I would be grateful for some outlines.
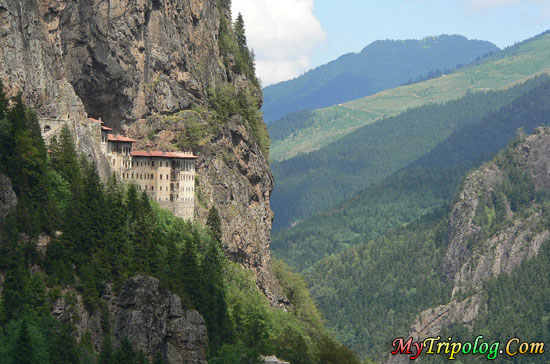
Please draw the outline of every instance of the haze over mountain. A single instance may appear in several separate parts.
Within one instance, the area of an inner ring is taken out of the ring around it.
[[[264,100],[262,109],[265,120],[269,123],[291,112],[325,107],[373,94],[382,90],[395,87],[408,81],[425,75],[432,71],[454,70],[457,65],[470,63],[480,56],[499,51],[497,46],[487,41],[471,40],[459,35],[442,35],[419,40],[384,40],[374,42],[367,46],[359,53],[348,53],[335,60],[308,72],[297,78],[263,88]]]
[[[274,143],[273,149],[285,146],[295,152],[302,147],[306,152],[292,158],[271,163],[276,182],[271,201],[275,214],[274,226],[278,229],[332,207],[372,184],[379,182],[425,154],[453,133],[474,120],[496,110],[514,99],[495,99],[489,102],[493,94],[489,92],[479,98],[473,97],[476,93],[491,90],[502,90],[541,73],[547,73],[550,69],[550,34],[543,34],[506,51],[507,56],[500,56],[481,64],[463,69],[447,76],[412,85],[389,90],[338,106],[314,111],[314,123],[284,139]],[[393,117],[367,116],[376,113],[381,114],[393,113]],[[318,138],[328,137],[321,144]]]
[[[463,124],[461,128],[405,168],[360,192],[341,205],[275,234],[272,246],[276,255],[306,274],[314,297],[329,324],[343,342],[370,359],[381,360],[388,355],[388,343],[392,338],[408,336],[410,327],[414,322],[413,334],[453,337],[472,334],[465,327],[474,327],[487,338],[505,340],[511,329],[535,339],[547,335],[548,325],[539,318],[548,316],[548,306],[539,304],[546,301],[550,291],[535,289],[536,285],[545,288],[548,275],[548,213],[550,209],[548,175],[548,145],[550,129],[537,127],[550,124],[550,76],[542,75],[508,90],[472,94],[443,106],[424,106],[423,119],[440,119],[447,125],[448,115],[456,115],[455,124]],[[506,104],[478,118],[479,111],[494,109],[495,103]],[[411,119],[420,129],[416,135],[428,134],[423,124]],[[522,291],[522,300],[503,292]],[[490,316],[476,314],[486,304]],[[407,119],[415,114],[408,112],[397,118]],[[521,311],[524,319],[516,320],[516,310]],[[547,357],[541,357],[533,362],[547,363]],[[390,134],[401,135],[397,127]],[[496,155],[495,161],[482,164]],[[390,360],[391,364],[408,361]],[[524,132],[536,134],[526,138]],[[422,319],[415,320],[423,310]],[[507,145],[507,150],[496,153]]]

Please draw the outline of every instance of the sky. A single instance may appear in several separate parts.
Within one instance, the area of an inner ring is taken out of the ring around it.
[[[358,52],[373,41],[388,39],[419,39],[429,36],[444,34],[460,34],[472,39],[488,40],[502,48],[536,35],[550,28],[550,0],[232,0],[233,17],[242,12],[245,23],[248,45],[255,51],[257,73],[264,86],[294,78],[307,71],[350,52]]]

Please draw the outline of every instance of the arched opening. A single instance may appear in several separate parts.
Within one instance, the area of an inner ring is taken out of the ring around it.
[[[51,131],[51,127],[48,125],[47,124],[44,128],[44,133],[49,133],[47,132]]]

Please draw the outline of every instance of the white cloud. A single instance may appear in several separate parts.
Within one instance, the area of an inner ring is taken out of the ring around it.
[[[309,57],[317,45],[324,41],[325,34],[320,23],[313,13],[314,0],[233,0],[232,10],[234,18],[238,13],[242,13],[245,23],[248,46],[253,49],[256,55],[256,65],[258,75],[262,81],[264,86],[289,79],[297,76],[309,68]]]

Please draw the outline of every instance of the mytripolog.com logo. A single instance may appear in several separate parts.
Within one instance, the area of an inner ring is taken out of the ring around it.
[[[473,342],[456,342],[451,338],[442,341],[440,336],[427,338],[422,341],[414,341],[413,337],[405,341],[404,338],[396,338],[392,343],[394,350],[390,353],[393,355],[407,355],[411,360],[415,360],[424,355],[446,355],[448,360],[455,360],[458,356],[465,355],[477,355],[484,356],[490,360],[494,360],[500,355],[506,355],[510,357],[514,357],[520,355],[543,355],[545,343],[541,342],[523,342],[518,338],[512,338],[501,345],[499,341],[490,343],[484,341],[483,335],[478,335]]]

